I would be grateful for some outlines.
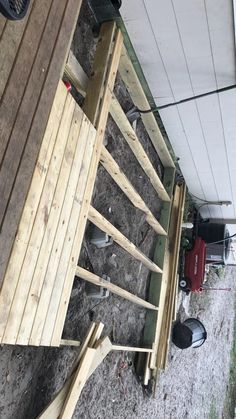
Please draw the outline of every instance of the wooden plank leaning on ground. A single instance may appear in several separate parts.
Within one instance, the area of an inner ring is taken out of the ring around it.
[[[132,256],[141,262],[149,269],[154,272],[158,272],[160,273],[163,271],[159,267],[146,256],[128,239],[117,229],[104,217],[94,208],[91,205],[88,214],[88,219],[99,228],[113,238],[114,241],[116,242]]]
[[[165,260],[166,251],[168,244],[167,242],[168,238],[167,236],[158,236],[154,254],[154,262],[163,269],[163,274],[157,273],[151,273],[148,297],[148,301],[159,306],[160,314],[163,309],[162,300],[160,297],[161,288],[167,280],[167,270],[169,265],[169,261]],[[143,340],[143,344],[146,346],[152,346],[155,338],[157,319],[157,313],[153,311],[148,311],[146,315]],[[167,232],[169,231],[169,226],[171,207],[171,202],[163,202],[160,221]],[[171,168],[166,168],[164,174],[164,183],[169,195],[172,195],[175,170]],[[144,371],[144,376],[147,380],[144,384],[148,384],[148,380],[150,377],[149,358],[148,362],[139,355],[140,376]],[[149,372],[148,374],[147,368]]]
[[[120,74],[127,88],[134,103],[139,109],[144,110],[150,109],[150,106],[134,68],[129,57],[125,47],[123,45],[120,62],[119,69]],[[154,115],[151,111],[150,113],[145,114],[141,114],[142,120],[152,142],[161,160],[164,167],[174,168],[175,166],[171,156],[164,140],[161,133]]]
[[[110,109],[111,115],[121,132],[128,145],[131,149],[138,161],[144,171],[161,199],[165,201],[170,201],[170,198],[158,175],[152,165],[135,132],[129,122],[116,97],[113,94]],[[66,67],[65,73],[75,87],[81,92],[85,91],[89,79],[72,53],[70,52]],[[101,163],[113,178],[120,188],[121,186],[118,178],[113,171],[108,171],[108,165],[105,165],[106,161],[105,159],[106,155],[103,147]],[[125,182],[126,189],[131,186]],[[121,188],[125,194],[125,189]],[[132,196],[127,194],[128,198]],[[131,202],[135,205],[132,199]]]
[[[73,404],[71,404],[70,395],[74,388],[74,384],[79,375],[80,363],[84,356],[87,348],[94,348],[96,351],[94,358],[87,374],[86,380],[89,378],[104,359],[112,350],[117,351],[130,351],[151,353],[153,349],[131,347],[119,345],[113,345],[108,337],[100,339],[104,324],[100,323],[98,324],[92,323],[86,336],[82,344],[78,355],[72,368],[72,375],[67,380],[61,389],[49,404],[38,417],[38,419],[57,419],[63,411],[63,407],[68,414],[60,417],[67,419],[71,417],[65,409],[66,405],[70,410],[70,415],[72,411],[71,408],[75,406],[75,402],[77,402],[79,395],[77,391],[76,396],[77,400],[73,399]]]
[[[50,2],[35,0],[32,11],[29,15],[23,38],[11,68],[6,87],[3,94],[0,109],[1,122],[0,127],[1,135],[1,175],[4,182],[0,182],[2,196],[0,213],[2,213],[0,239],[0,280],[3,278],[22,211],[48,118],[62,70],[71,40],[81,4],[81,0],[63,0]]]
[[[61,410],[66,399],[67,394],[71,385],[74,375],[74,373],[78,367],[80,362],[83,357],[87,347],[93,347],[100,337],[104,326],[102,323],[97,323],[99,324],[92,323],[90,327],[80,348],[79,353],[73,365],[72,369],[72,373],[71,377],[69,377],[64,385],[54,398],[38,417],[44,419],[57,419],[61,412]]]
[[[165,368],[167,363],[168,352],[170,341],[170,337],[173,319],[173,309],[175,304],[176,298],[176,292],[178,292],[177,277],[181,236],[181,227],[183,219],[185,196],[186,189],[184,184],[180,187],[177,186],[175,187],[181,189],[177,192],[179,193],[179,198],[178,202],[174,202],[173,204],[171,216],[171,222],[169,234],[169,248],[168,250],[171,263],[169,271],[168,285],[166,290],[165,305],[166,309],[163,316],[161,328],[162,328],[162,333],[161,331],[162,339],[158,341],[161,348],[157,353],[156,366],[157,369],[161,368]]]
[[[171,212],[170,226],[168,235],[169,237],[165,244],[164,251],[164,262],[162,278],[152,278],[151,286],[150,290],[153,296],[153,301],[159,302],[159,309],[157,317],[155,320],[151,317],[147,319],[146,329],[144,334],[145,344],[151,344],[150,340],[152,339],[153,354],[151,354],[149,363],[146,367],[145,375],[150,378],[150,374],[147,374],[147,370],[151,370],[151,374],[155,380],[155,389],[157,382],[157,378],[160,368],[164,366],[167,354],[167,340],[169,339],[172,321],[172,311],[176,288],[175,286],[176,276],[176,272],[178,264],[178,257],[181,232],[181,227],[185,196],[185,185],[180,186],[176,185]],[[170,250],[171,248],[173,252],[173,255]]]
[[[94,65],[94,76],[91,80],[87,95],[85,101],[85,107],[88,118],[92,121],[96,120],[96,125],[97,133],[94,151],[90,166],[89,175],[81,201],[81,207],[80,214],[73,240],[73,246],[70,258],[71,261],[65,274],[65,280],[57,313],[51,345],[59,345],[62,333],[73,282],[73,276],[76,270],[77,262],[81,247],[91,199],[102,147],[105,129],[116,75],[123,41],[122,36],[120,31],[116,29],[115,23],[104,23],[101,29],[101,33],[95,56]],[[91,96],[94,103],[100,102],[99,111],[97,116],[97,107],[90,108],[87,104],[91,102]],[[111,51],[108,59],[107,55],[103,53],[104,45],[112,45]],[[102,86],[100,90],[97,89],[97,85]],[[101,80],[105,81],[104,86]],[[95,69],[99,69],[97,74]]]

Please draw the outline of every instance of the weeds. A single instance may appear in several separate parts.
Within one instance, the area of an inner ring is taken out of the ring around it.
[[[209,419],[218,419],[218,417],[214,403],[212,401],[209,414]]]

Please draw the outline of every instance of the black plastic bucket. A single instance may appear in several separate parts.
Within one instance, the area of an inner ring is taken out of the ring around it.
[[[203,324],[197,319],[193,318],[188,318],[183,323],[179,322],[176,322],[173,328],[172,335],[172,340],[175,345],[181,349],[192,347],[196,348],[201,346],[205,341],[207,337],[207,333],[205,328]]]

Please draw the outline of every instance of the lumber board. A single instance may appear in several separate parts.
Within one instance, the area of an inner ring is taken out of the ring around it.
[[[121,106],[115,96],[113,94],[110,110],[111,115],[122,134],[128,145],[134,154],[137,160],[149,179],[157,193],[160,198],[165,201],[170,201],[170,197],[166,191],[164,186],[161,181],[151,162],[139,140],[135,132],[127,118]]]
[[[39,229],[43,232],[44,220],[45,216],[45,204],[49,209],[53,197],[54,185],[57,179],[56,175],[60,168],[60,163],[63,156],[63,148],[66,140],[66,136],[61,136],[61,140],[56,142],[57,133],[62,125],[70,125],[70,112],[64,112],[61,123],[58,120],[64,107],[65,94],[62,98],[62,107],[59,99],[58,114],[54,115],[54,111],[51,113],[52,117],[49,121],[49,129],[44,139],[45,145],[45,152],[43,146],[41,154],[33,176],[32,187],[28,195],[25,208],[25,212],[23,212],[19,228],[18,234],[14,243],[14,247],[11,256],[0,294],[0,334],[1,340],[6,325],[18,284],[19,277],[22,271],[22,263],[27,262],[25,259],[25,253],[28,247],[28,243],[30,242],[31,234],[34,224],[34,218],[39,208],[41,201],[41,216],[35,234],[37,238],[39,234]],[[26,270],[31,268],[32,247],[29,247],[30,253],[29,263],[27,263]],[[44,168],[44,156],[48,149],[48,153]],[[72,104],[71,98],[67,96],[67,103]],[[36,190],[39,186],[39,194],[35,197]],[[42,174],[41,182],[38,185],[37,181]],[[24,300],[20,297],[19,303],[24,304]],[[20,285],[26,285],[23,280]],[[47,148],[48,141],[50,147]],[[18,316],[15,321],[19,321]],[[53,163],[50,166],[51,159]],[[44,194],[41,193],[44,189]]]
[[[0,18],[0,66],[0,100],[2,96],[15,59],[16,54],[20,44],[33,6],[34,0],[30,2],[27,14],[24,19],[17,22],[17,27],[15,21],[6,20],[1,14]]]
[[[74,26],[77,20],[79,11],[81,4],[81,0],[62,0],[57,8],[55,5],[55,0],[50,10],[50,17],[45,21],[46,25],[44,30],[48,35],[54,33],[56,36],[50,36],[45,53],[47,55],[45,63],[48,63],[48,56],[49,48],[51,48],[51,53],[49,54],[50,62],[45,68],[42,59],[41,48],[34,49],[34,53],[37,53],[37,57],[34,61],[34,65],[41,65],[40,69],[40,84],[36,74],[36,70],[32,73],[34,66],[31,72],[32,76],[31,80],[35,77],[37,83],[41,86],[39,90],[34,90],[35,84],[31,82],[31,96],[28,88],[21,90],[27,80],[24,68],[28,67],[28,46],[25,42],[26,32],[24,34],[24,43],[21,43],[17,53],[17,57],[21,56],[21,60],[27,60],[22,65],[22,71],[16,69],[16,64],[17,60],[14,61],[14,68],[11,72],[11,79],[8,79],[7,88],[5,91],[0,110],[1,115],[4,108],[4,113],[13,115],[13,111],[18,112],[15,102],[13,108],[11,101],[15,100],[15,94],[17,94],[17,103],[27,99],[28,106],[22,131],[18,132],[18,136],[19,148],[24,142],[24,148],[9,198],[1,227],[0,240],[0,279],[3,278],[17,230],[25,201],[38,155],[55,94],[61,74]],[[34,6],[33,11],[29,18],[32,19],[33,13],[36,20],[42,13],[43,5],[41,1],[35,0],[40,10]],[[34,109],[33,116],[31,112],[31,101],[34,100],[35,91],[37,91],[37,104]],[[62,12],[52,23],[52,16],[56,16],[56,8]],[[24,81],[17,90],[16,84],[22,76]],[[9,121],[4,115],[4,128]],[[57,27],[56,34],[53,28],[49,29],[47,25]],[[36,29],[34,22],[31,24],[33,33]],[[45,43],[45,38],[42,33],[41,41]],[[14,118],[15,128],[17,123],[18,118]],[[11,164],[17,154],[14,149],[14,155]],[[9,94],[12,88],[13,95]],[[27,29],[30,26],[28,21]],[[29,42],[33,41],[28,37]],[[3,201],[1,205],[6,205]],[[30,121],[29,115],[32,115]]]
[[[38,419],[58,419],[59,416],[64,403],[66,399],[67,394],[71,385],[74,374],[66,381],[66,382],[60,391],[48,406],[44,410],[39,416]],[[109,338],[105,337],[96,347],[96,357],[93,362],[89,371],[88,378],[90,377],[95,370],[109,353],[112,349],[112,345]]]
[[[7,21],[7,20],[2,14],[0,17],[0,37],[1,37],[5,28]]]
[[[162,270],[153,262],[146,256],[127,238],[117,229],[104,217],[94,208],[90,206],[88,217],[90,221],[103,231],[112,237],[114,241],[118,244],[132,256],[136,259],[143,263],[147,268],[154,272],[162,272]]]
[[[86,92],[89,81],[88,77],[84,71],[82,67],[74,55],[72,51],[70,51],[69,54],[66,64],[65,68],[64,73],[66,77],[80,94],[85,97],[86,96]]]
[[[166,235],[165,231],[158,221],[156,219],[143,200],[132,185],[119,166],[105,147],[103,145],[102,149],[100,162],[104,167],[113,179],[125,194],[134,206],[142,211],[146,214],[146,220],[149,224],[156,232],[158,234],[162,235]]]
[[[158,273],[152,273],[149,287],[148,300],[152,303],[159,306],[158,316],[162,316],[163,310],[163,297],[161,297],[161,289],[163,294],[167,281],[167,275],[169,267],[169,262],[166,258],[166,253],[168,249],[168,237],[164,236],[159,236],[156,244],[154,256],[154,260],[163,270],[163,275]],[[143,346],[152,346],[155,341],[155,336],[157,324],[157,313],[149,311],[146,316],[144,331],[143,342]],[[171,202],[164,202],[162,206],[160,220],[161,224],[169,234],[169,230],[171,207]],[[169,195],[172,196],[175,174],[175,169],[170,168],[166,168],[164,174],[164,183]],[[149,370],[149,364],[146,363],[144,376],[148,377],[151,373],[146,371],[147,367]],[[143,363],[142,358],[139,362]]]
[[[109,338],[108,337],[104,337],[104,338],[97,342],[96,343],[94,346],[95,349],[96,347],[97,352],[92,363],[91,367],[89,371],[88,378],[89,378],[102,362],[112,349],[112,344]]]
[[[61,340],[60,345],[63,346],[68,346],[79,347],[81,344],[81,342],[76,340],[62,339]]]
[[[66,228],[68,224],[70,215],[70,210],[73,203],[73,197],[76,187],[78,172],[82,164],[82,158],[85,146],[85,140],[79,143],[78,137],[82,131],[83,121],[83,117],[82,113],[73,101],[73,110],[70,127],[67,131],[67,144],[64,150],[62,164],[59,172],[54,190],[51,207],[49,207],[47,221],[44,231],[37,235],[37,228],[40,232],[40,217],[37,217],[34,224],[35,238],[32,234],[32,243],[33,253],[30,264],[30,270],[33,264],[32,278],[19,331],[17,339],[17,343],[24,344],[29,341],[31,333],[36,329],[37,313],[42,311],[41,316],[46,315],[48,307],[51,289],[54,283],[58,260]],[[62,123],[62,132],[59,131],[57,140],[60,141],[60,136],[66,135],[66,127]],[[35,343],[39,340],[40,332]],[[61,240],[57,239],[61,233]],[[39,241],[39,246],[34,245]],[[55,246],[58,250],[55,254]],[[41,324],[43,328],[43,318]]]
[[[145,353],[149,353],[153,352],[153,349],[149,348],[135,347],[120,345],[114,345],[113,343],[112,348],[112,350],[117,351],[123,351],[136,352]]]
[[[65,197],[65,204],[62,212],[57,233],[52,251],[52,263],[57,260],[56,268],[53,282],[50,288],[50,297],[47,314],[43,325],[39,304],[38,307],[38,319],[34,323],[34,328],[31,333],[32,342],[41,335],[41,340],[35,341],[39,344],[44,345],[50,345],[61,298],[63,298],[63,289],[68,286],[66,278],[66,271],[69,265],[74,263],[75,256],[71,256],[71,252],[73,247],[73,237],[75,236],[81,210],[82,195],[89,175],[89,169],[92,156],[93,156],[96,132],[84,114],[83,119],[83,123],[80,134],[78,144],[78,157],[80,154],[80,144],[82,150],[84,141],[86,145],[82,159],[77,157],[77,161],[81,162],[78,180],[75,191],[67,190],[69,195]],[[68,201],[73,198],[72,206],[69,212],[70,216],[66,226],[63,224],[64,220],[63,211],[66,217]],[[73,284],[74,271],[68,279],[69,285]],[[41,300],[41,308],[44,304],[44,297]],[[50,269],[47,274],[50,279]],[[45,296],[49,294],[46,289]],[[75,177],[77,171],[75,169]]]
[[[96,127],[97,131],[94,150],[89,171],[89,175],[81,201],[82,203],[80,214],[73,242],[73,246],[71,256],[71,263],[67,270],[65,277],[65,281],[66,287],[64,287],[59,307],[53,335],[51,343],[56,345],[60,341],[68,305],[73,282],[70,278],[72,277],[76,270],[77,262],[81,247],[86,223],[92,195],[103,142],[104,134],[110,106],[111,98],[119,61],[123,40],[121,33],[118,29],[113,42],[113,33],[111,34],[110,41],[114,44],[110,59],[108,64],[107,61],[103,62],[104,66],[104,73],[106,73],[106,79]],[[89,88],[94,101],[100,101],[100,92],[95,96],[92,88]],[[93,116],[88,111],[87,116],[93,119]],[[97,49],[95,56],[100,52]],[[93,84],[95,80],[91,80],[90,83]],[[86,99],[88,98],[88,93]]]
[[[111,283],[103,278],[90,272],[89,271],[78,266],[76,270],[76,275],[80,278],[81,278],[100,287],[106,288],[107,289],[113,293],[133,303],[152,310],[158,310],[158,307],[129,292],[116,285]]]
[[[119,68],[119,72],[127,88],[134,103],[138,108],[143,110],[150,109],[150,106],[135,70],[126,50],[125,46],[123,46],[121,56]],[[174,168],[175,166],[169,151],[158,126],[157,122],[153,113],[146,114],[141,114],[142,120],[151,140],[156,151],[161,160],[164,167],[170,167]]]
[[[33,38],[32,45],[29,40],[32,50],[32,60],[35,60],[27,81],[27,77],[28,65],[24,71],[27,83],[23,97],[16,111],[14,122],[9,119],[9,125],[6,130],[9,131],[9,140],[1,167],[0,178],[0,193],[2,197],[2,202],[0,206],[0,223],[2,223],[14,182],[15,177],[17,173],[25,147],[25,141],[27,141],[27,135],[38,104],[38,98],[43,87],[45,77],[45,73],[50,63],[50,58],[54,47],[54,43],[48,41],[55,39],[60,21],[58,21],[64,10],[65,5],[60,1],[59,8],[55,1],[54,1],[49,9],[47,20],[47,25],[44,30],[41,38],[41,28],[40,26],[36,46]],[[9,100],[8,96],[3,96],[3,107]],[[28,48],[25,60],[28,60],[29,52]],[[7,95],[13,94],[11,90],[6,92]],[[37,26],[37,25],[32,31],[35,35]],[[43,14],[44,14],[45,5],[42,4]],[[44,25],[45,16],[42,19],[42,25]],[[6,132],[5,142],[8,138]],[[4,115],[4,122],[6,122],[5,113]],[[36,50],[38,55],[34,56]],[[12,87],[11,82],[8,88]],[[18,96],[15,97],[18,101]],[[32,38],[32,34],[29,34]]]
[[[176,213],[181,212],[182,203],[181,198],[181,189],[176,185],[175,189],[171,211],[171,215],[170,222],[169,232],[168,246],[165,250],[165,264],[168,260],[168,267],[166,267],[165,282],[161,283],[160,300],[160,312],[158,316],[157,321],[154,342],[154,347],[157,348],[159,344],[160,337],[162,325],[165,319],[168,309],[167,301],[166,301],[169,285],[171,281],[171,274],[174,261],[173,258],[174,255],[171,256],[170,247],[172,247],[176,237],[178,237],[181,231],[181,225],[178,224],[176,217]],[[157,354],[155,350],[151,357],[150,365],[153,370],[156,366],[156,360]]]
[[[108,65],[113,46],[113,42],[116,30],[116,26],[115,22],[107,22],[102,25],[100,33],[94,61],[91,82],[88,84],[87,93],[83,109],[86,114],[94,126],[97,126],[99,116],[99,112],[102,98],[104,90],[104,86],[106,82],[106,73],[104,72],[104,68],[108,68]]]
[[[152,165],[148,157],[140,143],[135,132],[131,126],[114,95],[113,94],[110,110],[111,115],[121,130],[131,149],[133,151],[141,166],[151,181],[155,189],[166,201],[170,201],[170,198]],[[101,156],[101,163],[130,200],[138,208],[147,213],[147,222],[158,232],[156,233],[166,235],[162,227],[157,224],[157,221],[133,187],[112,157],[103,145]],[[78,62],[72,53],[70,53],[70,62],[68,59],[65,72],[66,75],[77,90],[85,96],[88,82],[88,78]],[[137,145],[133,143],[136,138]]]
[[[75,122],[78,117],[75,112],[75,104],[71,97],[68,95],[69,103],[65,108],[65,118],[62,119],[56,143],[57,146],[51,162],[38,210],[34,220],[34,224],[21,270],[4,336],[2,342],[11,343],[28,343],[28,338],[22,342],[17,340],[18,332],[22,321],[24,332],[27,336],[27,328],[23,318],[24,308],[28,322],[28,329],[31,330],[32,323],[34,319],[36,308],[39,309],[40,301],[43,296],[44,300],[42,314],[47,314],[47,300],[41,289],[42,283],[47,283],[51,280],[44,275],[44,268],[47,268],[48,260],[47,254],[50,253],[55,231],[63,202],[72,163],[74,157],[76,142],[73,133],[77,128]],[[38,269],[38,262],[42,260],[39,270]],[[43,252],[43,258],[40,257]],[[54,272],[50,272],[52,276]]]
[[[166,309],[162,327],[164,331],[164,340],[162,343],[162,351],[161,356],[157,356],[156,367],[165,368],[167,363],[169,346],[170,341],[170,337],[172,325],[173,311],[176,298],[177,280],[177,273],[178,267],[179,255],[181,236],[181,229],[183,217],[185,197],[185,187],[183,186],[180,188],[177,186],[175,187],[180,189],[179,194],[180,194],[179,199],[178,205],[173,205],[173,214],[170,216],[173,217],[173,222],[171,223],[170,240],[169,250],[170,256],[172,262],[171,264],[168,284],[168,288],[166,294],[166,299],[165,303]]]
[[[77,402],[84,386],[87,380],[87,377],[93,361],[95,357],[96,353],[96,349],[91,348],[87,348],[84,356],[78,369],[75,373],[68,393],[61,412],[59,418],[62,419],[71,419],[73,415]]]

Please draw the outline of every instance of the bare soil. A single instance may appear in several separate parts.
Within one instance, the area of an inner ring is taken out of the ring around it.
[[[235,293],[223,291],[214,291],[199,295],[186,296],[180,291],[179,298],[179,315],[181,319],[191,316],[197,317],[204,323],[208,333],[208,339],[201,348],[182,351],[171,345],[169,364],[167,370],[161,374],[156,398],[150,398],[136,376],[134,370],[135,355],[131,353],[112,352],[88,381],[76,408],[74,418],[91,419],[155,418],[194,419],[208,418],[213,404],[219,418],[222,417],[225,395],[229,379],[230,350],[232,346]],[[0,382],[0,418],[8,419],[35,418],[59,389],[71,371],[72,364],[78,352],[78,348],[33,348],[2,346],[0,350],[1,377]],[[85,283],[80,279],[75,279],[64,331],[64,338],[81,340],[85,335],[91,321],[101,321],[105,324],[104,335],[108,335],[114,343],[128,345],[139,345],[145,320],[145,310],[113,295],[102,301],[89,298],[85,291]],[[143,214],[134,208],[102,167],[99,167],[93,198],[93,205],[148,256],[152,259],[156,238],[155,234],[145,221]],[[147,290],[149,272],[143,265],[136,261],[115,244],[100,250],[89,243],[89,225],[80,256],[80,264],[100,275],[104,273],[110,276],[112,282],[144,298]],[[158,219],[161,204],[142,169],[138,163],[110,117],[106,132],[107,147]],[[85,2],[73,41],[73,50],[86,72],[90,75],[96,42],[92,34],[93,18]],[[162,166],[140,121],[137,126],[137,131],[144,147],[157,171],[162,177]],[[124,86],[118,76],[115,89],[124,110],[128,110],[132,104]],[[227,286],[234,286],[234,268],[227,268],[223,283],[214,273],[210,279],[210,283]]]

